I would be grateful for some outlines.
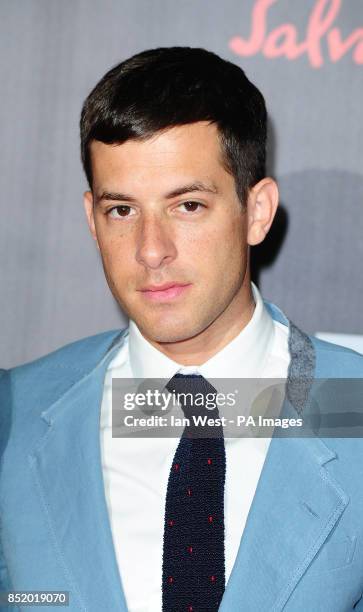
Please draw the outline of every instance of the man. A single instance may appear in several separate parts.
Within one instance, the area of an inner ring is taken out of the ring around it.
[[[363,477],[361,439],[273,438],[271,442],[224,437],[221,428],[213,438],[111,438],[111,387],[113,378],[166,379],[168,388],[216,390],[209,382],[214,378],[287,378],[287,406],[293,416],[303,416],[313,378],[362,378],[363,358],[354,352],[307,337],[275,306],[264,301],[250,279],[250,246],[259,244],[270,230],[279,200],[275,180],[265,176],[266,113],[263,97],[240,68],[205,50],[177,47],[145,51],[121,63],[106,74],[86,99],[81,116],[82,159],[90,187],[83,197],[89,228],[100,252],[110,290],[131,321],[127,330],[108,332],[76,342],[34,362],[2,374],[5,421],[1,488],[2,536],[2,590],[68,590],[70,610],[151,612],[250,611],[338,612],[363,609]]]

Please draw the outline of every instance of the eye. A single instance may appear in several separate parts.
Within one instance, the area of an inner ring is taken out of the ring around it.
[[[181,207],[185,207],[185,212],[189,212],[192,213],[197,211],[199,207],[200,208],[204,208],[206,207],[202,204],[198,202],[192,201],[186,201],[188,202],[184,202],[178,206]]]
[[[123,218],[127,217],[132,216],[135,213],[131,214],[133,210],[130,206],[126,205],[119,205],[107,211],[107,213],[111,218],[116,219]]]

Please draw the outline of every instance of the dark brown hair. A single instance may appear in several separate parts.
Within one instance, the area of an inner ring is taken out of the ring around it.
[[[169,47],[144,51],[120,63],[105,74],[86,99],[82,109],[80,125],[81,137],[81,154],[84,170],[92,190],[92,168],[90,154],[90,144],[94,139],[107,144],[121,144],[130,139],[146,139],[158,132],[171,127],[202,121],[209,121],[217,125],[221,144],[222,160],[225,167],[234,177],[239,198],[244,205],[250,188],[265,176],[266,123],[267,119],[264,99],[257,87],[250,82],[241,68],[209,51],[200,48],[180,47]]]

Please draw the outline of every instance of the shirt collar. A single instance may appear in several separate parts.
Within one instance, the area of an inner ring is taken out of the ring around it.
[[[148,342],[143,336],[134,321],[130,320],[129,329],[129,351],[132,373],[135,378],[163,378],[170,379],[177,371],[184,374],[193,373],[198,373],[207,378],[231,378],[248,377],[253,378],[261,375],[274,335],[274,326],[273,321],[264,304],[261,296],[256,286],[252,282],[252,290],[255,303],[254,313],[249,322],[237,336],[221,350],[203,364],[198,366],[183,366],[168,357]]]

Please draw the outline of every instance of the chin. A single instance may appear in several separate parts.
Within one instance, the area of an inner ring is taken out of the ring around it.
[[[162,344],[168,344],[180,342],[187,340],[192,336],[187,333],[183,333],[179,332],[169,333],[162,330],[159,334],[155,333],[151,336],[150,334],[148,337],[155,342]]]
[[[190,321],[180,321],[179,323],[174,320],[169,322],[162,317],[160,320],[151,322],[152,321],[135,321],[144,336],[154,342],[161,343],[172,343],[181,342],[189,339],[201,332],[205,326],[196,324],[192,325]]]

